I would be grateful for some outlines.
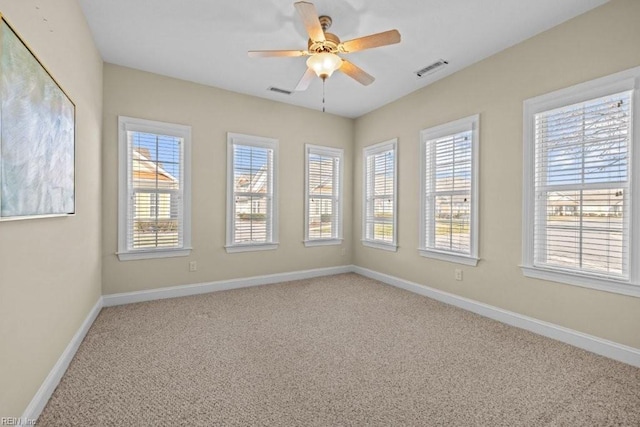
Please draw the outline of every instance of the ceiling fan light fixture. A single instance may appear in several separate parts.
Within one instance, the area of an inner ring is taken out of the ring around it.
[[[341,67],[342,63],[342,59],[336,54],[328,52],[322,52],[310,56],[307,60],[307,66],[315,72],[318,77],[325,79],[331,76],[333,72]]]

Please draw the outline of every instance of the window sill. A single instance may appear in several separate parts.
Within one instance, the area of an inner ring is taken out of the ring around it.
[[[572,285],[614,293],[637,297],[640,297],[640,287],[631,282],[606,278],[602,277],[582,275],[565,271],[522,265],[521,269],[524,276],[537,279],[545,280]]]
[[[361,241],[364,246],[380,249],[393,252],[397,252],[398,246],[394,244],[379,241],[367,240],[363,240]]]
[[[306,248],[307,247],[323,246],[336,245],[340,245],[343,243],[343,239],[319,239],[315,240],[306,240],[303,242]]]
[[[424,249],[418,249],[420,255],[427,258],[437,259],[438,260],[467,265],[476,267],[479,259],[475,257],[460,254]]]
[[[178,257],[182,257],[189,256],[192,248],[181,248],[177,249],[163,249],[145,250],[141,250],[122,252],[117,252],[118,259],[121,261],[127,261],[147,259]]]
[[[235,245],[229,245],[225,246],[226,252],[229,253],[237,253],[259,251],[274,250],[278,248],[278,243],[267,243],[263,244],[257,244]]]

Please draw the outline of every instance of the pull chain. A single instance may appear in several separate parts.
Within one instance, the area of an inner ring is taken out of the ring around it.
[[[325,86],[326,78],[324,78],[322,79],[323,83],[323,88],[322,109],[323,114],[325,111]]]

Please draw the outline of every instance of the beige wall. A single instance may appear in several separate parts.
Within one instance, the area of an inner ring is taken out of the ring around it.
[[[356,120],[355,124],[354,203],[354,234],[357,239],[361,232],[362,187],[362,147],[398,136],[399,177],[399,252],[391,253],[354,244],[354,264],[396,276],[621,343],[640,348],[640,298],[629,297],[562,284],[524,278],[518,266],[521,260],[522,184],[522,107],[524,99],[640,65],[640,0],[615,0],[605,5],[511,48]],[[418,256],[419,130],[468,116],[480,112],[480,262],[476,268],[424,258]],[[464,279],[461,283],[454,280],[454,268],[463,268]]]
[[[522,100],[640,64],[640,1],[616,0],[354,121],[322,113],[107,64],[103,66],[76,1],[0,0],[0,11],[12,23],[77,104],[77,215],[73,217],[0,223],[0,416],[20,416],[101,293],[106,294],[348,264],[352,263],[639,348],[640,299],[523,277],[518,267],[521,255],[522,157]],[[122,115],[191,125],[193,138],[192,197],[193,252],[191,257],[119,262],[117,258],[117,115]],[[480,226],[480,264],[474,268],[423,258],[418,255],[418,134],[421,129],[477,113],[481,113]],[[232,254],[225,253],[226,131],[276,138],[280,141],[279,193],[280,249],[273,251]],[[340,246],[305,248],[303,244],[303,199],[304,143],[345,148],[345,243]],[[399,137],[399,250],[396,254],[361,246],[361,152],[363,146]],[[465,270],[462,283],[452,279],[455,267]],[[188,273],[188,261],[198,261],[198,272]]]
[[[328,114],[121,67],[108,64],[104,67],[103,226],[103,293],[107,294],[170,286],[351,264],[351,210],[353,121]],[[136,261],[119,261],[115,254],[117,247],[117,115],[192,125],[192,256]],[[227,254],[224,248],[226,216],[226,132],[234,132],[279,139],[279,249],[270,251]],[[345,244],[338,246],[304,248],[303,242],[304,180],[304,143],[345,148],[345,224]],[[198,272],[188,272],[188,262],[197,260]]]
[[[101,267],[100,250],[100,165],[100,145],[102,114],[102,62],[76,0],[41,1],[31,0],[0,0],[0,11],[27,43],[76,104],[76,215],[72,217],[4,222],[0,225],[0,416],[20,416],[100,296]]]

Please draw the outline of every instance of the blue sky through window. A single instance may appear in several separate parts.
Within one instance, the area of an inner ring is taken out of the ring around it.
[[[472,131],[466,131],[451,135],[435,140],[436,154],[436,179],[441,179],[454,177],[460,179],[471,180],[471,155]]]
[[[551,111],[536,116],[536,137],[539,141],[539,149],[544,159],[546,170],[546,182],[555,185],[590,183],[601,183],[615,181],[626,181],[628,172],[628,139],[630,104],[630,93],[623,93],[601,98]]]

